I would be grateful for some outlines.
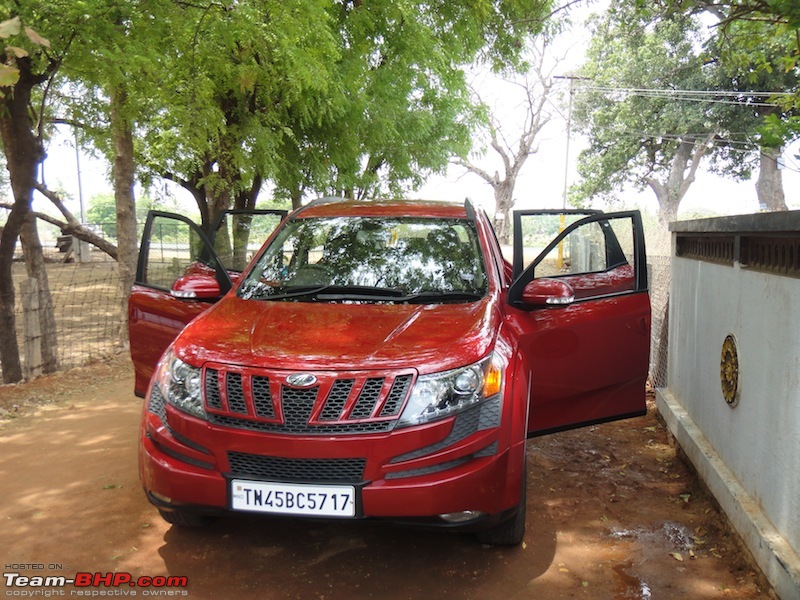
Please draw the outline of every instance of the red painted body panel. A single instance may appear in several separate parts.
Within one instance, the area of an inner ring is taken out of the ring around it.
[[[131,342],[131,355],[135,370],[135,392],[139,395],[144,395],[158,360],[165,350],[189,321],[210,307],[211,303],[175,298],[165,291],[134,284],[131,293],[128,309],[129,335]]]
[[[643,411],[645,382],[648,370],[650,335],[650,307],[647,293],[616,296],[576,303],[565,307],[548,308],[529,312],[509,310],[509,323],[519,334],[519,352],[524,357],[525,369],[531,373],[533,384],[528,430],[532,433],[540,433],[585,423],[603,421],[615,416],[638,414]]]
[[[493,346],[499,320],[498,293],[473,303],[428,305],[313,303],[250,301],[229,295],[187,327],[186,332],[175,344],[175,353],[192,364],[202,364],[207,361],[222,361],[233,364],[300,370],[331,369],[415,368],[421,373],[432,373],[466,365],[485,357]]]
[[[265,435],[261,433],[224,430],[170,411],[171,422],[181,423],[178,434],[187,439],[202,440],[213,454],[199,452],[179,442],[159,419],[145,409],[140,442],[141,479],[146,489],[168,497],[176,504],[198,505],[225,509],[229,500],[224,473],[230,471],[225,454],[230,451],[290,458],[368,458],[364,479],[370,482],[363,490],[363,517],[424,517],[465,510],[478,510],[492,515],[513,508],[519,501],[519,481],[523,462],[524,436],[511,446],[491,456],[473,460],[442,473],[435,473],[404,479],[383,479],[387,474],[404,470],[419,469],[462,458],[501,439],[501,430],[495,429],[475,433],[454,448],[414,460],[388,464],[393,457],[442,441],[451,432],[454,418],[426,426],[395,431],[389,434],[340,437],[334,443],[327,437]],[[169,451],[212,464],[213,470],[201,468],[170,456]]]

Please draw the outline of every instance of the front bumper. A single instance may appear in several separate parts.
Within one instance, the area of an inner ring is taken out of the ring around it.
[[[162,510],[180,509],[208,513],[228,511],[230,478],[299,483],[347,483],[359,489],[357,518],[374,518],[453,526],[438,516],[475,510],[475,518],[456,524],[461,527],[488,526],[513,516],[520,499],[520,482],[524,460],[524,440],[512,441],[503,433],[509,429],[500,427],[499,407],[494,421],[486,418],[487,405],[477,410],[435,423],[376,435],[338,436],[286,436],[219,427],[185,415],[167,405],[158,416],[145,406],[140,441],[140,472],[142,483],[152,503]],[[331,461],[347,464],[355,460],[363,462],[363,470],[354,475],[351,471],[337,471],[328,479],[312,468],[319,463],[326,469]],[[284,465],[276,471],[259,469],[260,458],[269,459],[267,465]],[[249,467],[241,467],[237,461],[240,456],[253,457]]]

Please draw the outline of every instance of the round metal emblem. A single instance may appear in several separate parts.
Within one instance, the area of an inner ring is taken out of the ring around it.
[[[310,373],[294,373],[287,376],[286,381],[289,385],[296,387],[310,387],[314,385],[317,381],[317,377]]]
[[[732,335],[728,335],[723,342],[721,354],[720,373],[721,385],[723,396],[729,405],[733,406],[737,403],[739,394],[739,364],[737,348],[735,339]]]

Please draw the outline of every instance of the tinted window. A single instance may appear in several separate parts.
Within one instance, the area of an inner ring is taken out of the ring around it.
[[[324,286],[371,288],[393,290],[405,295],[431,292],[484,294],[487,282],[482,257],[471,221],[452,219],[365,217],[299,219],[286,223],[243,282],[239,292],[242,297],[264,299],[307,287]]]

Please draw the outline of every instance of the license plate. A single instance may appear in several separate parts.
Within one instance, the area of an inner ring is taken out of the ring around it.
[[[293,484],[283,483],[261,482],[242,480],[231,480],[231,505],[233,510],[251,511],[287,515],[333,517],[355,517],[355,488],[350,486]]]

